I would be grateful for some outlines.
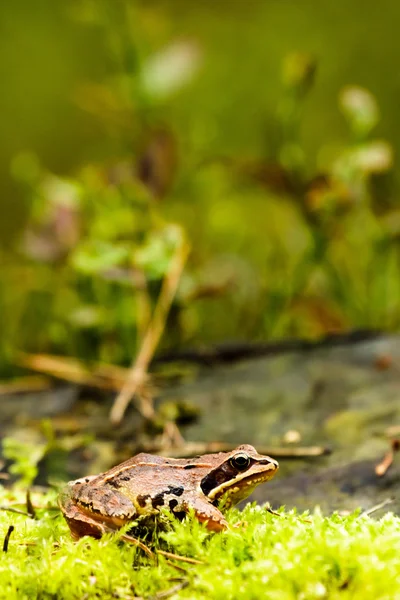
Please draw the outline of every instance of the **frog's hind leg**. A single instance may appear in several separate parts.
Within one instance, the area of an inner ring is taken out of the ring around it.
[[[137,516],[136,510],[132,502],[124,495],[109,486],[96,486],[84,480],[78,480],[69,484],[60,496],[59,503],[71,531],[72,536],[76,539],[86,535],[99,538],[106,532],[110,532],[119,528]]]

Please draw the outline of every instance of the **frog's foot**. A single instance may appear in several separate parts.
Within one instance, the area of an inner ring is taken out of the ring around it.
[[[189,509],[193,509],[197,520],[201,523],[204,523],[208,530],[215,532],[223,531],[229,529],[229,525],[221,511],[208,501],[200,497],[198,497],[189,499],[187,506],[183,507],[187,513]]]
[[[207,529],[214,532],[220,532],[229,529],[229,525],[227,521],[223,517],[217,520],[214,518],[210,518],[210,515],[198,514],[196,512],[196,517],[199,522],[204,523]]]

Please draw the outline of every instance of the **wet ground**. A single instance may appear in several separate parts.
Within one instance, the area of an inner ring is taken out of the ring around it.
[[[356,339],[329,340],[323,344],[285,344],[262,351],[231,353],[228,362],[220,352],[217,359],[197,360],[196,354],[177,363],[182,376],[158,389],[156,407],[183,403],[189,405],[198,416],[179,428],[186,441],[209,443],[217,441],[233,445],[251,443],[262,450],[277,447],[289,452],[299,446],[318,446],[330,450],[330,454],[307,459],[280,459],[280,471],[276,478],[256,491],[255,497],[259,502],[270,501],[274,507],[284,505],[302,510],[319,505],[324,511],[361,509],[367,510],[383,501],[392,500],[383,510],[394,510],[400,514],[400,455],[394,454],[392,466],[380,477],[374,470],[390,449],[390,440],[400,436],[400,336],[371,335]],[[147,433],[139,412],[131,408],[121,427],[116,429],[109,424],[108,415],[113,398],[110,394],[96,394],[72,385],[62,384],[47,390],[1,396],[0,428],[2,434],[40,444],[43,437],[42,419],[49,419],[60,442],[55,448],[56,461],[50,459],[41,467],[41,479],[46,481],[47,471],[65,478],[103,470],[132,454]]]

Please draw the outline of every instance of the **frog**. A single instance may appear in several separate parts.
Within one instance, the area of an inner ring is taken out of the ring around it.
[[[181,458],[168,458],[145,453],[140,453],[103,473],[70,481],[59,495],[59,506],[75,541],[84,536],[99,538],[104,534],[116,531],[128,523],[143,520],[155,521],[165,508],[180,519],[191,512],[209,531],[220,532],[230,528],[222,511],[234,506],[249,496],[256,486],[269,480],[275,475],[279,467],[278,461],[268,456],[259,454],[254,447],[248,444],[244,444],[231,451],[206,454],[189,459]]]

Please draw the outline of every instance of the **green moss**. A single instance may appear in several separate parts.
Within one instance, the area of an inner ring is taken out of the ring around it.
[[[155,561],[149,560],[136,548],[121,541],[118,535],[104,537],[100,540],[85,538],[74,544],[66,524],[56,509],[56,496],[54,492],[44,495],[32,494],[38,514],[37,520],[3,510],[0,514],[0,534],[3,539],[10,525],[14,525],[7,552],[3,552],[0,568],[0,594],[8,600],[30,598],[116,598],[153,597],[158,593],[186,585],[171,595],[175,598],[211,598],[227,600],[237,598],[266,598],[283,600],[329,598],[373,600],[400,597],[400,518],[388,513],[378,521],[361,515],[323,517],[317,510],[311,515],[282,512],[280,517],[271,514],[261,507],[247,506],[242,513],[234,509],[228,516],[233,529],[225,534],[210,534],[196,521],[190,518],[183,523],[174,520],[172,530],[161,535],[156,545],[180,555],[197,559],[202,564],[187,564],[158,554]],[[1,505],[11,507],[19,500],[23,510],[23,495],[3,490],[0,495]]]

